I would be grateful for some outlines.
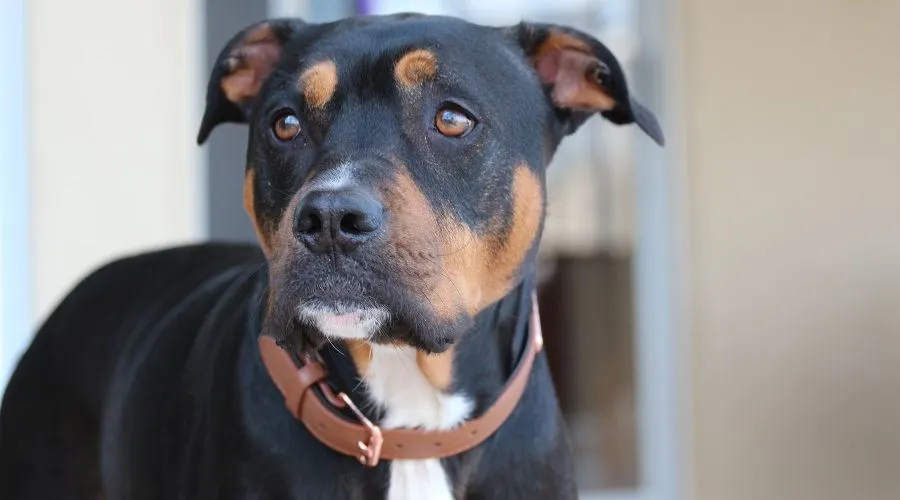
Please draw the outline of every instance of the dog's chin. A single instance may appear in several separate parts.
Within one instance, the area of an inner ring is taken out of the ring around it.
[[[363,305],[344,302],[326,303],[316,301],[301,304],[297,309],[297,320],[301,325],[314,329],[326,339],[353,340],[371,340],[387,325],[391,317],[386,307],[378,305]]]
[[[273,321],[269,324],[288,323],[289,326],[271,330],[271,334],[285,347],[301,354],[308,354],[328,344],[338,341],[361,341],[384,345],[405,345],[430,353],[445,352],[462,334],[458,326],[434,321],[427,317],[411,316],[372,301],[358,302],[344,300],[338,301],[309,300],[296,302],[290,317],[279,321]]]
[[[447,350],[454,342],[457,336],[446,332],[435,334],[435,332],[414,332],[402,315],[396,312],[392,313],[386,306],[368,304],[364,305],[345,302],[325,303],[316,301],[302,304],[297,309],[297,321],[301,327],[299,333],[317,345],[330,341],[364,341],[384,345],[407,345],[431,353],[438,353]]]

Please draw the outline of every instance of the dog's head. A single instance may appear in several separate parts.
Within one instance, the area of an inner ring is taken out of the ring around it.
[[[532,265],[543,222],[545,167],[561,139],[595,113],[618,125],[635,123],[660,144],[663,138],[654,116],[631,97],[620,64],[604,45],[586,34],[561,26],[525,24],[504,28],[483,27],[452,18],[402,15],[353,19],[316,25],[288,19],[270,20],[251,26],[235,36],[221,52],[209,82],[206,110],[197,140],[202,143],[217,124],[229,121],[250,124],[243,200],[271,266],[265,331],[279,339],[296,341],[304,349],[330,338],[365,338],[375,342],[403,342],[429,352],[441,352],[471,326],[474,316],[512,290]],[[306,325],[297,339],[296,324]]]

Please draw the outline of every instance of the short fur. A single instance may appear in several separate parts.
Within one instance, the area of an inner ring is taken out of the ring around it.
[[[248,123],[250,130],[243,202],[264,248],[214,244],[175,248],[128,257],[100,268],[80,283],[47,319],[14,373],[0,408],[0,499],[367,499],[372,498],[563,499],[576,497],[570,451],[544,355],[539,354],[522,400],[500,430],[476,449],[442,460],[382,462],[372,469],[328,449],[291,416],[260,361],[256,337],[269,334],[295,353],[320,352],[334,385],[352,395],[373,420],[385,426],[451,427],[484,412],[499,394],[526,342],[536,251],[544,219],[545,167],[560,141],[595,112],[618,124],[635,123],[661,144],[659,124],[629,93],[619,63],[598,40],[566,27],[532,24],[493,29],[446,17],[401,15],[357,18],[317,26],[294,19],[268,20],[241,31],[223,50],[211,76],[199,143],[221,122]],[[364,239],[353,221],[321,231],[308,216],[313,198],[331,208],[342,193],[368,208]],[[464,113],[475,126],[458,137],[445,137],[433,126],[437,111]],[[288,141],[273,135],[273,123],[287,115],[298,117],[302,132]]]

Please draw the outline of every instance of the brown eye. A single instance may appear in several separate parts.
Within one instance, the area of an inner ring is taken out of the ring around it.
[[[298,136],[301,128],[299,119],[293,113],[286,113],[278,118],[273,126],[273,130],[277,138],[282,141],[290,141]]]
[[[462,137],[472,130],[475,124],[474,120],[468,116],[465,112],[454,106],[444,106],[439,109],[435,118],[435,125],[438,131],[443,135],[449,137]]]

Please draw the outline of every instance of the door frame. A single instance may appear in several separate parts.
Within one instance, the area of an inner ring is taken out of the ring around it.
[[[638,436],[641,471],[641,486],[637,496],[642,500],[670,500],[691,498],[690,378],[689,275],[687,244],[688,219],[683,129],[684,105],[681,34],[680,28],[683,11],[679,0],[638,0],[637,30],[641,45],[635,66],[634,91],[658,116],[666,134],[667,144],[663,149],[648,140],[639,140],[636,150],[636,231],[635,280]]]
[[[5,77],[0,80],[0,109],[5,110],[0,116],[0,224],[0,389],[4,388],[13,369],[31,337],[30,313],[29,210],[27,108],[26,23],[26,0],[6,0],[0,3],[0,65],[6,69]]]

